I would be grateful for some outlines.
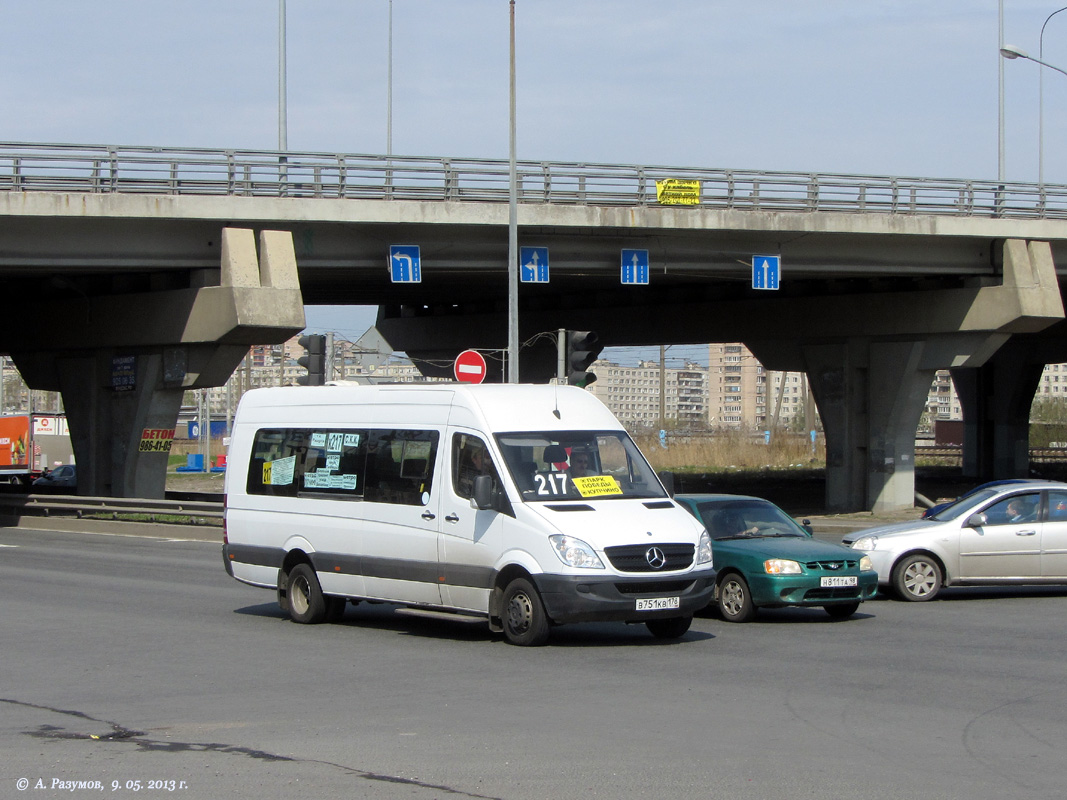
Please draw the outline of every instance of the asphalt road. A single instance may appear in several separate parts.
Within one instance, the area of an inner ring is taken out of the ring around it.
[[[924,605],[872,600],[851,621],[833,622],[820,610],[767,610],[746,626],[699,618],[681,642],[659,642],[641,626],[580,625],[557,628],[548,647],[533,649],[510,647],[483,626],[406,617],[383,605],[352,606],[338,625],[298,626],[281,617],[269,592],[240,585],[224,574],[217,541],[185,541],[179,529],[167,538],[0,528],[0,579],[4,611],[0,625],[0,798],[120,795],[273,798],[658,798],[1062,798],[1067,792],[1067,636],[1067,589],[946,590],[945,599]]]

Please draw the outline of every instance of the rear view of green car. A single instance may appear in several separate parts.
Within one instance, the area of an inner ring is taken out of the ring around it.
[[[677,495],[674,499],[704,523],[713,541],[713,562],[717,573],[716,602],[723,618],[734,623],[752,620],[760,607],[820,606],[834,619],[848,618],[856,612],[861,602],[874,596],[878,591],[877,576],[868,557],[856,551],[836,544],[815,540],[810,533],[774,504],[760,498],[720,494]]]

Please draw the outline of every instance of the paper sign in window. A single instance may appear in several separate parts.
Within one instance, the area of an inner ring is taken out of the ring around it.
[[[587,498],[616,495],[622,495],[623,491],[614,477],[604,475],[600,476],[580,477],[572,478],[572,482],[582,497]]]

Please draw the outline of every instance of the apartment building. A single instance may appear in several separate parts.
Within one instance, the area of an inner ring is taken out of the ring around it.
[[[713,427],[734,428],[741,430],[761,430],[773,426],[790,426],[802,421],[809,425],[813,419],[812,404],[805,374],[793,372],[768,371],[742,343],[717,343],[709,345],[709,425]]]
[[[661,426],[663,420],[682,426],[703,426],[707,425],[708,371],[703,365],[688,363],[681,367],[663,367],[655,361],[640,361],[637,366],[624,366],[608,360],[597,360],[590,369],[598,379],[587,389],[604,403],[624,424],[633,428]]]
[[[1052,364],[1045,366],[1036,394],[1037,397],[1046,398],[1062,398],[1067,399],[1067,364]]]
[[[931,385],[926,406],[926,412],[927,424],[931,424],[936,420],[962,420],[962,413],[961,406],[948,370],[938,370]]]

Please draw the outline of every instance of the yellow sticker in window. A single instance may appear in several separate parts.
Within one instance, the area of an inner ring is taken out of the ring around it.
[[[601,475],[597,476],[572,478],[573,484],[583,498],[616,495],[620,495],[624,492],[613,476]]]

